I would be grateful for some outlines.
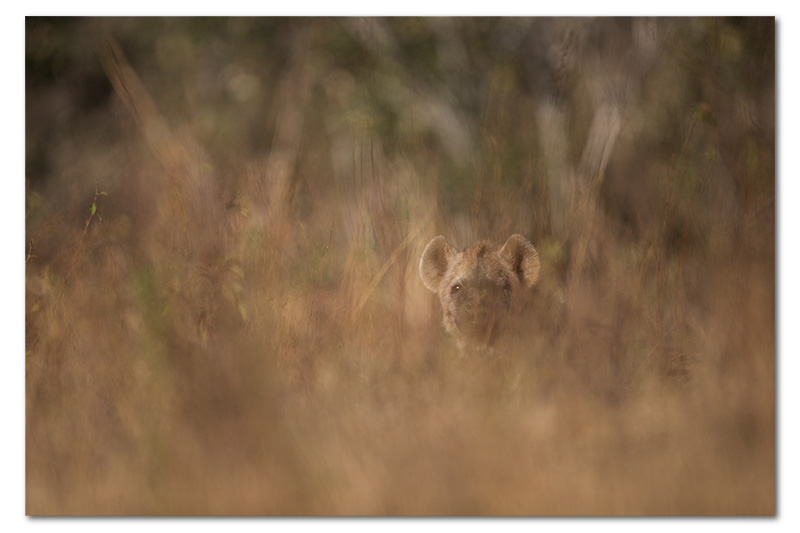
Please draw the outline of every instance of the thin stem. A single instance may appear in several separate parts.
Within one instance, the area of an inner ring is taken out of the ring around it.
[[[63,282],[56,301],[60,300],[68,282],[75,268],[80,251],[84,244],[89,227],[96,214],[97,202],[97,198],[102,195],[105,195],[105,192],[100,192],[96,184],[94,197],[90,209],[90,215],[86,221],[84,229],[80,239],[73,255],[69,269]]]

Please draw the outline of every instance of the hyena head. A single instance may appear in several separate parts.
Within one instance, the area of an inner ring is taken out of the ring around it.
[[[424,249],[420,262],[420,275],[425,286],[439,296],[443,311],[445,329],[455,337],[462,352],[466,349],[484,350],[491,347],[504,330],[509,319],[518,311],[525,293],[537,283],[540,271],[540,263],[536,249],[526,238],[514,233],[501,248],[490,242],[484,241],[461,252],[450,245],[443,236],[435,237]]]

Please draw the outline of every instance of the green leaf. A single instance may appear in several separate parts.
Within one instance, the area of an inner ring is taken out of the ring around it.
[[[106,196],[109,194],[105,191],[102,191],[98,194],[101,196]]]
[[[96,203],[92,203],[90,207],[90,214],[93,215],[96,213],[96,207],[97,209]]]

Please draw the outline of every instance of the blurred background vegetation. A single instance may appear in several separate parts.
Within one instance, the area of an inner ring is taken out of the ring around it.
[[[28,514],[634,514],[774,514],[775,504],[775,28],[774,18],[378,18],[26,18],[26,497]],[[423,246],[440,233],[460,248],[485,237],[502,243],[512,233],[523,233],[539,249],[544,271],[526,312],[523,340],[488,359],[461,358],[442,330],[438,301],[420,282],[416,266]]]

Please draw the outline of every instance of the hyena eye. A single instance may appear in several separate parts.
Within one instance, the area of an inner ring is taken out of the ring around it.
[[[451,290],[452,293],[455,293],[461,290],[462,286],[460,285],[462,284],[456,283],[452,285]]]

